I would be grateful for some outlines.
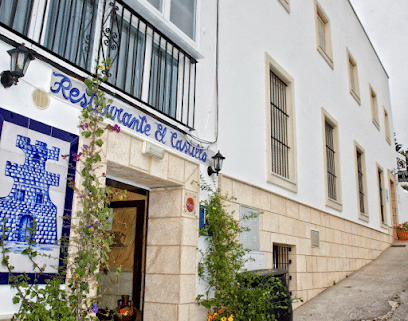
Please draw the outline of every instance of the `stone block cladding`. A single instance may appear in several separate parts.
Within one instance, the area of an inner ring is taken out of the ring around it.
[[[235,211],[234,217],[239,219],[239,206],[244,205],[261,210],[261,251],[266,254],[267,268],[273,268],[273,244],[290,245],[289,259],[293,262],[289,265],[289,274],[291,278],[289,285],[292,295],[301,298],[306,302],[321,292],[370,262],[381,254],[392,243],[392,234],[381,232],[293,201],[259,188],[234,179],[225,175],[220,175],[219,186],[222,194],[234,197],[234,201],[226,202],[230,210]],[[320,247],[311,247],[311,230],[319,231],[320,241]],[[294,308],[301,306],[301,302],[294,303]]]
[[[199,190],[198,184],[200,171],[198,163],[166,150],[164,158],[160,159],[143,154],[143,140],[133,135],[129,135],[124,131],[119,134],[109,133],[106,153],[107,167],[107,174],[149,187],[148,218],[145,277],[144,290],[144,320],[177,320],[181,321],[205,319],[206,312],[202,309],[198,309],[195,301],[197,294],[197,262],[198,228]]]

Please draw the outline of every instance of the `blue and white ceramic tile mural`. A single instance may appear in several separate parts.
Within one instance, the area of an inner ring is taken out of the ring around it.
[[[21,253],[27,246],[30,239],[35,242],[34,248],[40,254],[36,259],[36,264],[47,267],[45,271],[48,275],[56,273],[61,266],[63,255],[59,242],[63,235],[69,236],[69,218],[71,214],[73,193],[72,189],[67,186],[67,175],[74,176],[75,170],[69,167],[69,163],[73,164],[71,156],[69,162],[60,155],[72,155],[78,148],[78,136],[74,135],[0,108],[0,223],[0,235],[6,233],[4,245],[10,250],[10,262],[16,269],[12,272],[34,274],[39,271],[33,270],[33,265],[26,256]],[[8,273],[6,267],[0,266],[0,283],[8,283]],[[37,225],[34,233],[28,228],[32,226],[34,219]]]

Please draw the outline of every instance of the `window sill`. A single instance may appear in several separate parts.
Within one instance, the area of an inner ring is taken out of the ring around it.
[[[376,119],[372,118],[374,119],[372,121],[376,128],[380,131],[380,127],[379,123]]]
[[[350,89],[350,93],[357,102],[360,106],[361,104],[361,100],[360,98],[354,90]]]
[[[342,203],[339,202],[335,200],[331,199],[326,196],[326,201],[325,205],[338,211],[343,211],[343,208]]]
[[[385,223],[380,223],[380,227],[384,229],[388,230],[388,225]]]
[[[363,221],[368,223],[369,221],[369,216],[367,214],[359,213],[359,215],[358,219],[362,220]]]
[[[333,62],[332,57],[329,56],[327,52],[323,50],[319,45],[317,48],[317,50],[321,55],[327,63],[332,69],[334,69],[334,65]]]
[[[271,172],[268,176],[267,182],[271,183],[278,186],[293,192],[296,193],[298,192],[297,182],[291,180]]]

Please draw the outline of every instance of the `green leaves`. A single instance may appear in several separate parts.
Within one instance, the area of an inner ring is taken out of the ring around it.
[[[71,227],[71,235],[70,244],[74,249],[75,255],[68,260],[64,257],[63,261],[67,264],[66,268],[59,269],[59,274],[50,279],[46,280],[46,285],[41,287],[31,282],[26,274],[14,274],[10,276],[11,287],[17,290],[17,294],[13,299],[13,304],[20,304],[20,311],[12,318],[16,320],[34,321],[75,321],[98,320],[90,314],[90,307],[96,303],[96,297],[90,295],[94,280],[99,280],[98,272],[102,262],[108,269],[108,253],[113,242],[112,237],[106,230],[108,226],[106,219],[110,212],[109,205],[109,196],[111,192],[99,182],[99,171],[102,159],[101,150],[105,125],[101,124],[107,111],[105,93],[100,89],[101,81],[107,77],[101,74],[102,69],[110,69],[110,58],[101,68],[97,68],[95,78],[84,80],[88,94],[94,95],[93,103],[83,108],[80,118],[79,127],[84,141],[81,149],[75,157],[77,175],[81,177],[79,187],[71,180],[70,187],[74,189],[78,196],[79,209],[75,216],[77,220]],[[37,265],[34,258],[43,254],[33,250],[34,242],[30,241],[27,247],[22,251],[22,255],[26,255],[33,265],[33,269],[37,276],[34,283],[38,281],[38,275],[44,275],[45,267]],[[0,246],[3,254],[1,263],[11,272],[15,268],[9,264],[10,257],[6,254],[10,251],[3,245],[8,231],[3,222],[3,228],[0,234]],[[66,252],[67,242],[63,238],[59,243]],[[66,284],[66,289],[61,289],[68,271],[69,278]],[[30,232],[35,233],[36,227],[35,221]]]

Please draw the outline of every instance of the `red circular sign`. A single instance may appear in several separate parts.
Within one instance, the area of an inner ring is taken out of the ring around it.
[[[194,210],[194,202],[193,198],[188,198],[186,204],[187,209],[190,213],[191,212]]]

